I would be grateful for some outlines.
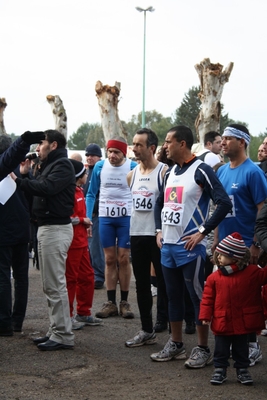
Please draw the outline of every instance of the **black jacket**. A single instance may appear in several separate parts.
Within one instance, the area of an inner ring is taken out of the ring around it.
[[[71,163],[67,157],[67,149],[61,148],[50,152],[46,161],[42,164],[36,179],[32,180],[28,178],[15,180],[20,188],[30,193],[34,196],[33,201],[33,206],[32,211],[37,220],[38,226],[47,225],[61,225],[71,223],[70,217],[73,213],[74,199],[76,183],[74,169]]]
[[[25,195],[20,188],[17,188],[13,195],[9,199],[3,206],[0,202],[0,246],[10,246],[19,244],[28,243],[30,230],[29,225],[30,219],[28,202],[27,201]],[[20,176],[19,167],[14,171],[17,176]]]

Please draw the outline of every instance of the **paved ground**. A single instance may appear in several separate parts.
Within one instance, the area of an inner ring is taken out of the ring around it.
[[[169,338],[167,332],[158,334],[158,344],[131,349],[125,347],[124,342],[140,329],[140,321],[135,296],[134,283],[132,279],[130,298],[132,308],[136,315],[135,320],[125,320],[118,316],[104,320],[103,326],[97,327],[87,327],[80,331],[76,332],[75,349],[52,352],[40,352],[32,342],[31,337],[42,335],[46,332],[48,322],[46,301],[41,289],[39,272],[31,267],[30,272],[30,288],[28,309],[23,333],[9,338],[0,337],[0,400],[23,400],[28,399],[35,400],[44,400],[75,399],[79,400],[110,399],[143,399],[190,400],[194,399],[247,400],[265,400],[267,396],[267,337],[259,338],[264,355],[264,359],[254,367],[250,371],[254,379],[254,387],[245,387],[236,382],[234,368],[229,368],[227,382],[218,388],[209,384],[210,376],[213,370],[212,366],[197,370],[187,370],[182,360],[163,363],[152,362],[149,357],[151,353],[160,350]],[[94,312],[98,310],[106,298],[105,290],[99,290],[95,292]],[[184,340],[188,354],[196,343],[196,335],[185,335]],[[213,349],[213,338],[210,334],[210,345]]]

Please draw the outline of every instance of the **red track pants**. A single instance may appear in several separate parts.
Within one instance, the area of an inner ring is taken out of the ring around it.
[[[83,316],[87,316],[91,315],[91,310],[93,301],[94,291],[94,271],[91,265],[89,255],[89,251],[87,247],[70,249],[69,249],[67,258],[66,263],[66,276],[68,295],[69,299],[70,313],[71,318],[73,315],[73,304],[76,296],[76,302],[77,314]]]

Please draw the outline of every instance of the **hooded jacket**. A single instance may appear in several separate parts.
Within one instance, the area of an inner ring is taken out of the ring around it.
[[[244,269],[233,273],[229,275],[223,275],[220,269],[213,273],[207,278],[200,307],[199,320],[211,321],[211,329],[215,335],[238,335],[251,333],[259,331],[265,327],[265,321],[261,296],[261,286],[267,284],[267,268],[262,269],[255,265],[249,265]]]

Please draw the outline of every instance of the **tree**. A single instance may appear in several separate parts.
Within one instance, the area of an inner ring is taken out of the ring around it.
[[[104,138],[103,131],[100,125],[96,123],[96,124],[83,123],[77,130],[77,132],[74,132],[70,137],[68,141],[68,148],[71,150],[84,150],[89,143],[94,143],[98,144],[101,148],[104,147],[105,143]]]
[[[103,85],[101,81],[97,81],[95,87],[96,94],[98,101],[101,119],[101,123],[106,143],[110,139],[115,136],[119,136],[124,137],[127,141],[127,134],[124,130],[121,122],[119,118],[118,110],[118,106],[120,90],[120,83],[115,81],[115,86]]]
[[[103,130],[100,124],[96,123],[97,124],[92,124],[90,125],[90,129],[87,138],[86,142],[87,146],[89,143],[95,143],[99,145],[101,147],[99,148],[104,148],[106,143],[105,140]]]
[[[5,98],[0,98],[0,134],[6,134],[6,132],[4,124],[4,112],[7,105]]]
[[[252,161],[258,161],[257,156],[259,146],[263,143],[264,140],[267,135],[267,132],[263,133],[261,133],[257,136],[252,136],[251,134],[251,141],[249,147],[249,155]]]
[[[234,65],[232,62],[223,70],[223,66],[219,63],[215,64],[211,63],[209,58],[206,58],[194,66],[197,72],[200,80],[201,90],[198,95],[200,99],[202,106],[195,122],[196,131],[197,137],[199,142],[204,145],[204,135],[210,131],[219,131],[220,126],[221,108],[221,100],[224,84],[228,81]]]
[[[187,126],[192,130],[194,137],[195,142],[197,142],[197,137],[195,129],[195,121],[201,109],[201,102],[198,95],[200,91],[200,87],[193,86],[187,93],[185,93],[184,97],[181,103],[180,107],[175,110],[173,123],[176,125],[183,125]],[[238,124],[238,123],[243,125],[248,126],[248,124],[243,122],[233,120],[233,119],[229,118],[228,113],[223,114],[223,110],[224,106],[221,103],[221,107],[220,130],[221,135],[225,128],[231,124],[235,123]]]
[[[166,134],[166,132],[173,126],[173,122],[171,117],[163,117],[163,115],[155,110],[150,111],[146,111],[146,127],[153,130],[157,135],[159,139],[159,144],[163,144]],[[142,127],[142,111],[136,115],[132,115],[131,119],[127,124],[125,121],[121,121],[127,133],[127,138],[128,144],[131,144],[134,135],[136,131]]]
[[[67,116],[63,103],[61,99],[58,95],[47,95],[46,98],[51,107],[55,123],[55,129],[59,131],[61,133],[67,138]]]
[[[188,93],[185,93],[184,97],[179,108],[176,109],[174,116],[174,125],[184,125],[188,127],[192,130],[194,136],[194,140],[197,141],[195,127],[195,121],[200,111],[201,107],[201,102],[197,94],[200,92],[200,86],[194,86],[189,89]]]

